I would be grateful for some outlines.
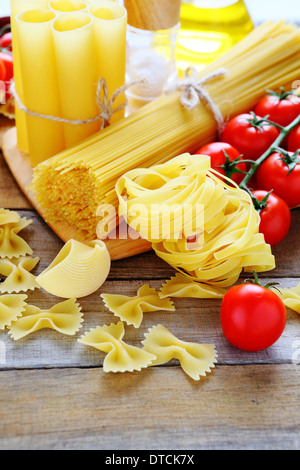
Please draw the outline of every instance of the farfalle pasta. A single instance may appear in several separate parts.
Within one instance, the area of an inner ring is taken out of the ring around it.
[[[129,345],[123,341],[125,331],[123,322],[118,322],[117,324],[105,325],[101,327],[100,326],[92,329],[84,335],[78,340],[82,344],[87,345],[95,348],[103,352],[107,353],[103,363],[103,368],[104,372],[128,372],[139,371],[143,368],[147,368],[157,357],[151,353],[133,346]]]
[[[159,295],[162,298],[170,297],[185,298],[197,298],[201,299],[208,298],[223,298],[227,290],[222,288],[212,286],[208,284],[200,283],[196,282],[190,278],[185,275],[180,273],[176,273],[176,275],[169,280],[164,283],[160,290]]]
[[[6,295],[0,295],[0,330],[2,330],[6,327],[10,326],[12,322],[16,321],[22,314],[25,309],[26,304],[25,303],[26,298],[27,300],[27,295],[23,294],[10,294]]]
[[[39,330],[47,328],[55,330],[62,334],[72,336],[82,327],[83,315],[81,308],[74,298],[59,303],[47,310],[42,310],[34,305],[26,305],[25,309],[22,313],[22,317],[13,322],[9,328],[9,335],[16,341]]]
[[[137,296],[132,297],[116,294],[100,294],[107,308],[111,311],[123,321],[124,321],[129,325],[134,325],[136,329],[141,325],[143,318],[143,312],[152,312],[161,310],[174,311],[175,308],[172,302],[168,299],[163,299],[159,297],[159,295],[154,288],[150,288],[147,284],[138,289]]]
[[[30,256],[23,257],[7,259],[0,259],[0,274],[7,278],[0,284],[0,292],[3,293],[7,292],[8,293],[16,292],[17,293],[23,291],[33,290],[40,287],[36,281],[36,277],[30,272],[35,268],[39,261],[38,257],[34,258]]]
[[[207,373],[211,372],[211,368],[214,368],[217,358],[217,353],[214,345],[210,344],[201,344],[182,341],[177,338],[167,329],[161,325],[157,325],[150,329],[145,335],[145,340],[141,342],[144,346],[144,350],[155,355],[157,359],[151,365],[158,365],[166,363],[173,359],[178,359],[185,373],[193,379],[197,381]]]
[[[275,293],[278,293],[286,307],[287,307],[293,310],[299,314],[300,314],[300,284],[297,285],[297,286],[289,288],[281,288]]]
[[[125,218],[126,222],[144,238],[151,242],[156,254],[180,272],[188,276],[195,281],[223,288],[230,286],[237,281],[243,269],[248,272],[255,270],[259,272],[274,269],[275,261],[269,245],[265,243],[264,237],[259,231],[260,218],[254,207],[250,195],[236,186],[231,186],[224,181],[219,173],[211,169],[209,156],[183,154],[163,164],[154,166],[148,169],[142,168],[129,171],[118,180],[116,187],[120,208],[120,214]],[[235,184],[229,179],[228,183]]]
[[[0,226],[3,226],[10,223],[15,223],[19,221],[20,219],[20,217],[18,213],[14,211],[7,209],[0,208]]]
[[[22,218],[15,212],[4,209],[0,209],[0,258],[11,258],[23,256],[30,255],[34,252],[32,250],[25,240],[24,240],[17,234],[22,230],[32,223],[32,220],[27,220],[26,218]]]
[[[78,298],[88,296],[97,290],[105,282],[110,270],[110,256],[104,241],[96,240],[87,244],[71,239],[66,243],[48,268],[41,273],[37,278],[38,284],[46,291],[58,297],[66,298],[70,298],[74,297]]]

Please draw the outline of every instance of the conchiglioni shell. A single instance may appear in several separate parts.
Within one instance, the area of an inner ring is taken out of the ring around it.
[[[78,298],[88,296],[97,290],[105,281],[109,273],[111,263],[109,253],[104,242],[99,240],[96,240],[87,245],[72,239],[67,242],[47,269],[42,272],[36,279],[37,283],[46,291],[58,297],[67,298]]]

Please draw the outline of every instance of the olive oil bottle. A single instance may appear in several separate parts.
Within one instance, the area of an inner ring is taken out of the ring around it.
[[[235,44],[247,35],[254,27],[249,13],[243,0],[182,0],[181,15],[180,21],[181,25],[177,42],[176,58],[177,64],[180,74],[189,66],[193,66],[199,70],[203,68],[232,47]]]

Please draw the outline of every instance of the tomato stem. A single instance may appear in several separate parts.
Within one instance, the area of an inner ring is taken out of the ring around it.
[[[251,193],[252,200],[255,208],[258,213],[259,213],[267,207],[267,202],[270,195],[273,191],[274,190],[270,190],[262,200],[259,200]]]
[[[265,123],[268,123],[268,119],[269,115],[267,115],[262,118],[258,118],[256,114],[252,111],[250,113],[252,117],[252,119],[247,119],[247,120],[251,126],[261,131]]]
[[[245,283],[254,284],[269,290],[273,288],[279,291],[280,293],[280,290],[275,286],[280,286],[280,283],[277,283],[273,282],[269,283],[264,286],[262,284],[259,279],[257,274],[255,270],[253,270],[253,273],[254,279],[247,279],[244,281]]]
[[[5,33],[10,32],[11,32],[11,25],[9,24],[7,24],[1,28],[0,31],[0,37],[2,37]]]
[[[255,174],[260,166],[272,153],[276,152],[279,146],[289,134],[291,132],[300,124],[300,114],[293,122],[286,127],[283,127],[278,137],[269,148],[258,160],[254,161],[251,168],[239,186],[240,188],[249,192],[247,185],[251,179]]]
[[[280,101],[285,100],[290,96],[293,95],[295,95],[295,90],[290,91],[286,92],[285,91],[284,87],[280,87],[280,94],[275,91],[271,90],[265,90],[267,91],[269,95],[274,96],[280,100]]]

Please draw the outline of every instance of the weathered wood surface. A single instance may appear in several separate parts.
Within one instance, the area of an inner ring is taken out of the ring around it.
[[[10,449],[46,449],[127,449],[173,449],[299,449],[299,415],[298,411],[300,379],[297,366],[274,365],[237,366],[217,366],[211,375],[196,383],[186,378],[177,367],[157,367],[137,373],[118,375],[105,375],[101,369],[65,369],[13,371],[1,372],[1,446]]]
[[[91,327],[118,321],[104,306],[99,294],[106,292],[134,295],[139,287],[145,283],[157,288],[175,272],[151,252],[113,263],[109,277],[99,292],[80,300],[85,320],[83,327],[75,337],[67,337],[50,330],[42,330],[15,343],[6,332],[0,333],[0,449],[235,449],[298,449],[300,444],[300,413],[299,409],[300,389],[300,316],[288,309],[288,321],[284,334],[277,343],[267,350],[257,353],[245,353],[229,345],[222,333],[219,320],[220,300],[174,299],[176,312],[146,313],[140,329],[126,327],[125,341],[139,347],[145,331],[154,324],[162,323],[183,340],[215,344],[218,352],[218,362],[213,372],[195,383],[185,375],[176,361],[136,373],[104,374],[102,367],[104,354],[77,342],[78,337]],[[63,244],[31,207],[18,188],[5,163],[0,159],[0,207],[17,209],[21,215],[32,219],[33,223],[21,233],[41,260],[34,273],[40,273],[52,260]],[[293,212],[293,224],[288,237],[274,251],[278,268],[264,275],[265,281],[276,279],[283,286],[294,286],[300,282],[299,243],[300,218],[298,209]],[[28,293],[28,302],[45,309],[59,300],[40,290]]]

